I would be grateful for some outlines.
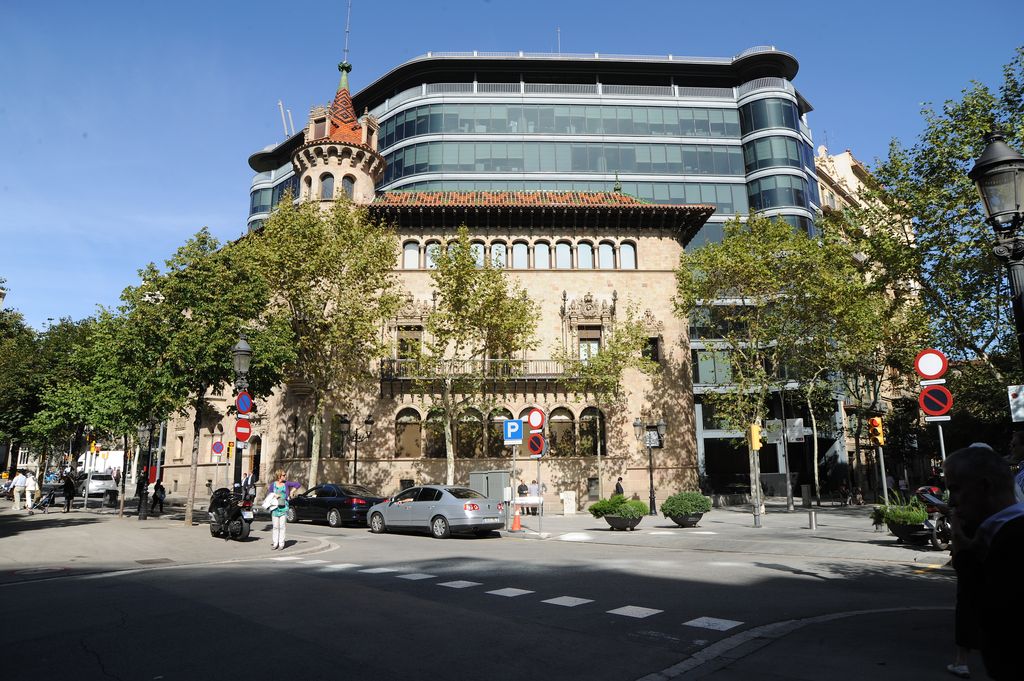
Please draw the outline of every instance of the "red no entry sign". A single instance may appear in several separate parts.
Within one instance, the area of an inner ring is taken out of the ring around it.
[[[951,409],[953,402],[953,397],[948,389],[941,385],[931,385],[923,388],[919,397],[919,404],[922,411],[929,416],[940,416],[945,414]]]
[[[538,456],[543,454],[545,442],[543,434],[537,433],[532,433],[529,437],[527,443],[528,449],[531,455]]]
[[[248,441],[251,435],[251,422],[247,419],[240,419],[236,422],[235,431],[236,439],[239,441],[244,442]]]

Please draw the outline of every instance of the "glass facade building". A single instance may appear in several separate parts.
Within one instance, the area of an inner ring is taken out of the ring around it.
[[[356,111],[368,111],[380,121],[379,149],[388,164],[377,191],[425,190],[430,191],[505,190],[611,191],[618,179],[624,192],[653,203],[711,203],[717,211],[692,245],[720,238],[723,221],[755,210],[782,217],[795,226],[809,230],[819,204],[810,130],[805,119],[811,107],[791,83],[799,67],[794,57],[771,47],[756,47],[728,58],[506,53],[429,53],[397,66],[352,97]],[[260,223],[290,185],[288,157],[294,139],[253,156],[249,163],[262,172],[253,181],[249,226]]]

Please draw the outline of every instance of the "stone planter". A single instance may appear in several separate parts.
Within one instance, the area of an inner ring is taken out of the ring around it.
[[[885,523],[890,532],[897,537],[897,541],[901,543],[918,543],[922,544],[929,539],[929,535],[923,523],[906,524],[898,523]]]
[[[626,518],[618,516],[613,516],[609,515],[604,517],[610,526],[612,530],[632,530],[640,523],[643,518],[642,516],[637,518]]]
[[[698,527],[697,526],[704,514],[702,513],[693,513],[677,516],[670,516],[671,520],[681,527],[688,528]]]

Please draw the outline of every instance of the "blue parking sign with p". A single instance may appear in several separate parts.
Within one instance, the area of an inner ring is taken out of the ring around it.
[[[503,426],[504,445],[521,445],[523,441],[524,423],[522,420],[505,420]]]

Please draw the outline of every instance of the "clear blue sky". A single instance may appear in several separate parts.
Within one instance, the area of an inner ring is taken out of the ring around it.
[[[92,2],[5,0],[0,9],[0,272],[10,290],[5,305],[19,310],[39,329],[51,318],[88,316],[100,305],[114,306],[122,289],[137,282],[136,271],[149,261],[161,261],[204,224],[222,239],[236,238],[244,231],[252,173],[245,162],[250,153],[282,138],[277,99],[292,110],[296,128],[304,124],[310,106],[332,98],[344,41],[345,0],[304,3],[218,0],[162,2],[107,0]],[[450,0],[414,1],[354,0],[351,41],[352,85],[356,91],[402,61],[431,50],[555,51],[558,26],[563,52],[731,56],[752,45],[772,44],[795,55],[802,66],[794,84],[816,108],[809,118],[818,145],[826,139],[832,152],[849,148],[867,164],[884,154],[891,137],[910,143],[921,129],[920,104],[956,97],[972,78],[995,86],[1016,45],[1024,43],[1024,2],[1013,0],[967,3],[948,0],[839,3],[558,0]]]

